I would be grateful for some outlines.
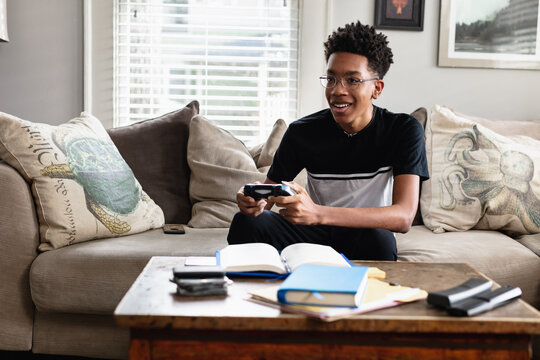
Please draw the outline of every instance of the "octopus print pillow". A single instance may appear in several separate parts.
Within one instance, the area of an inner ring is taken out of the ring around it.
[[[504,136],[462,116],[445,107],[434,106],[426,128],[426,148],[431,178],[423,184],[420,204],[424,223],[428,228],[437,233],[448,231],[464,231],[470,229],[486,229],[503,231],[511,235],[540,233],[540,162],[540,141],[529,137],[520,135]]]
[[[45,251],[84,241],[131,234],[162,226],[164,222],[163,212],[143,190],[98,119],[86,113],[62,125],[54,126],[26,121],[4,113],[0,113],[0,157],[19,172],[31,186],[38,214],[40,227],[40,250]]]

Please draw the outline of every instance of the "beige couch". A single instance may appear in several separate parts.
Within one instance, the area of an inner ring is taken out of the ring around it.
[[[36,353],[73,355],[102,358],[126,358],[128,353],[129,330],[115,326],[112,314],[116,306],[151,256],[212,255],[226,244],[227,228],[186,228],[186,235],[165,235],[159,229],[128,236],[83,242],[55,250],[38,253],[39,237],[38,220],[30,186],[15,169],[0,160],[0,350],[31,350]],[[523,291],[523,299],[540,308],[540,235],[529,235],[516,240],[496,231],[480,230],[434,234],[417,219],[416,224],[407,234],[397,234],[399,261],[467,262],[499,283],[520,286]],[[164,210],[166,222],[187,224],[193,215],[189,189],[190,173],[187,158],[190,118],[198,112],[198,103],[193,103],[177,112],[129,127],[111,130],[109,133],[145,190]],[[418,119],[425,122],[425,110],[414,113]]]

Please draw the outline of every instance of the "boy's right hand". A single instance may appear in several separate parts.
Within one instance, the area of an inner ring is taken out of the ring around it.
[[[242,186],[237,193],[236,197],[238,206],[240,211],[241,212],[246,215],[255,217],[259,215],[263,212],[265,208],[268,203],[266,199],[262,198],[257,200],[249,196],[244,195],[243,191],[244,187]],[[255,183],[260,183],[259,181]]]

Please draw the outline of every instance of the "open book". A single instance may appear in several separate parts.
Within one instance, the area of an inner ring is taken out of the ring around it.
[[[367,282],[367,286],[361,304],[357,307],[335,307],[285,304],[279,303],[277,294],[280,285],[272,286],[254,290],[249,292],[251,296],[250,300],[265,305],[278,308],[285,312],[295,313],[318,319],[327,322],[350,317],[368,312],[425,299],[428,295],[426,291],[421,289],[397,285],[392,285],[387,282],[374,278],[370,275]]]
[[[279,274],[286,274],[291,272],[297,267],[302,264],[332,265],[350,267],[351,263],[342,255],[329,246],[307,243],[298,243],[287,246],[280,254],[277,249],[270,245],[265,243],[247,243],[230,245],[216,252],[217,264],[223,267],[227,273],[248,273],[269,272]]]

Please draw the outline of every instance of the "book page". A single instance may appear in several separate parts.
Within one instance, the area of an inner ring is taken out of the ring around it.
[[[220,265],[224,268],[226,272],[244,272],[267,271],[283,274],[287,272],[284,266],[277,250],[271,245],[263,243],[247,243],[245,244],[239,244],[229,245],[220,251]]]
[[[329,246],[309,243],[297,243],[288,246],[282,251],[281,256],[286,262],[291,271],[292,271],[301,264],[306,264],[329,265],[350,267],[350,264],[344,259],[342,255]]]

